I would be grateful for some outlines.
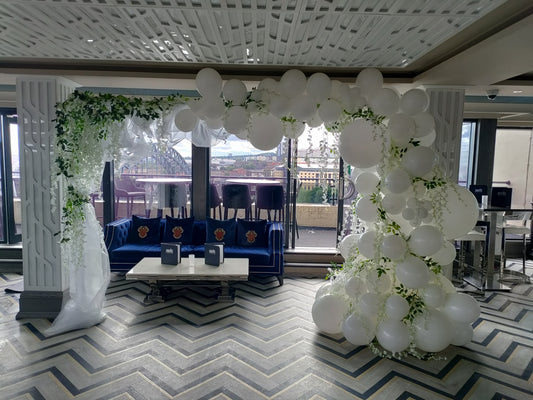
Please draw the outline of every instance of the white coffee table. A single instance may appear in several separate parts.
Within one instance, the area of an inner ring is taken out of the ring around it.
[[[206,265],[204,258],[194,258],[194,266],[189,266],[189,258],[184,258],[180,264],[176,265],[161,264],[161,257],[145,257],[126,274],[126,280],[139,280],[148,281],[151,289],[150,293],[146,297],[145,302],[163,302],[165,298],[163,287],[184,287],[184,281],[195,281],[190,284],[195,284],[201,286],[211,286],[213,281],[220,285],[220,292],[218,297],[218,301],[234,301],[234,290],[230,287],[229,282],[234,281],[247,280],[249,271],[249,260],[246,258],[225,258],[223,263],[218,266]]]

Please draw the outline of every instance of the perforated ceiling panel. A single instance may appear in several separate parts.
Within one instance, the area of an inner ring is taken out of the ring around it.
[[[310,0],[272,1],[262,0],[0,0],[0,58],[23,58],[176,62],[228,64],[297,65],[332,67],[364,67],[369,66],[401,68],[416,60],[505,1],[501,0],[332,0],[328,1]]]

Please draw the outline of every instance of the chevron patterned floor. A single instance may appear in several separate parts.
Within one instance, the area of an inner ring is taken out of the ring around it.
[[[144,305],[143,299],[148,289],[147,285],[114,276],[107,293],[105,309],[108,317],[98,326],[47,338],[41,333],[51,324],[47,319],[14,320],[18,309],[18,294],[4,293],[4,289],[20,286],[21,276],[0,273],[0,399],[117,399],[207,399],[216,400],[239,399],[511,399],[533,399],[533,285],[516,285],[511,293],[489,292],[479,299],[483,314],[475,323],[474,340],[465,347],[450,346],[445,352],[446,360],[422,361],[416,359],[390,360],[377,357],[365,347],[355,347],[341,338],[318,333],[311,319],[311,306],[322,279],[286,278],[284,286],[279,287],[270,279],[237,284],[236,303],[217,303],[213,292],[207,289],[183,290],[176,299],[160,304]]]

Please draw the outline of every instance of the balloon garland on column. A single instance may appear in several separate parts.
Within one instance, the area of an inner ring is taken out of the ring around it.
[[[383,77],[377,69],[367,68],[358,75],[354,87],[331,80],[323,73],[314,74],[307,79],[300,70],[288,70],[278,83],[270,79],[263,80],[250,97],[257,103],[248,120],[245,111],[239,114],[242,119],[239,124],[231,123],[231,106],[245,107],[242,87],[231,80],[222,88],[222,81],[215,70],[201,70],[196,79],[200,93],[206,97],[205,104],[212,104],[220,98],[220,90],[230,107],[223,125],[231,132],[248,138],[254,146],[265,150],[277,147],[288,124],[304,122],[314,126],[323,122],[330,132],[340,132],[339,143],[340,154],[345,162],[355,167],[354,184],[360,195],[355,206],[355,214],[363,224],[363,232],[347,235],[338,246],[345,262],[318,291],[312,310],[313,319],[319,330],[329,334],[342,334],[353,345],[368,345],[378,354],[389,357],[408,354],[427,359],[451,344],[463,345],[471,340],[473,332],[471,324],[479,315],[480,309],[476,301],[466,294],[459,294],[440,269],[454,261],[455,251],[450,241],[470,231],[477,220],[477,202],[472,194],[460,186],[447,182],[438,167],[437,155],[430,147],[435,138],[434,118],[427,111],[430,99],[422,89],[411,89],[401,96],[392,89],[383,87]],[[239,91],[240,96],[228,94]]]

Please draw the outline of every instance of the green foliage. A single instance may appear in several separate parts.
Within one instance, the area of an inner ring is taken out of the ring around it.
[[[396,293],[401,296],[405,298],[409,305],[409,310],[408,314],[404,317],[404,321],[412,323],[415,317],[419,314],[423,312],[425,304],[422,299],[419,295],[417,291],[410,289],[406,288],[403,284],[399,284],[401,285],[395,287]]]
[[[435,175],[430,179],[426,179],[419,177],[414,177],[412,181],[414,183],[421,181],[426,189],[433,189],[446,185],[446,181],[442,178]]]

